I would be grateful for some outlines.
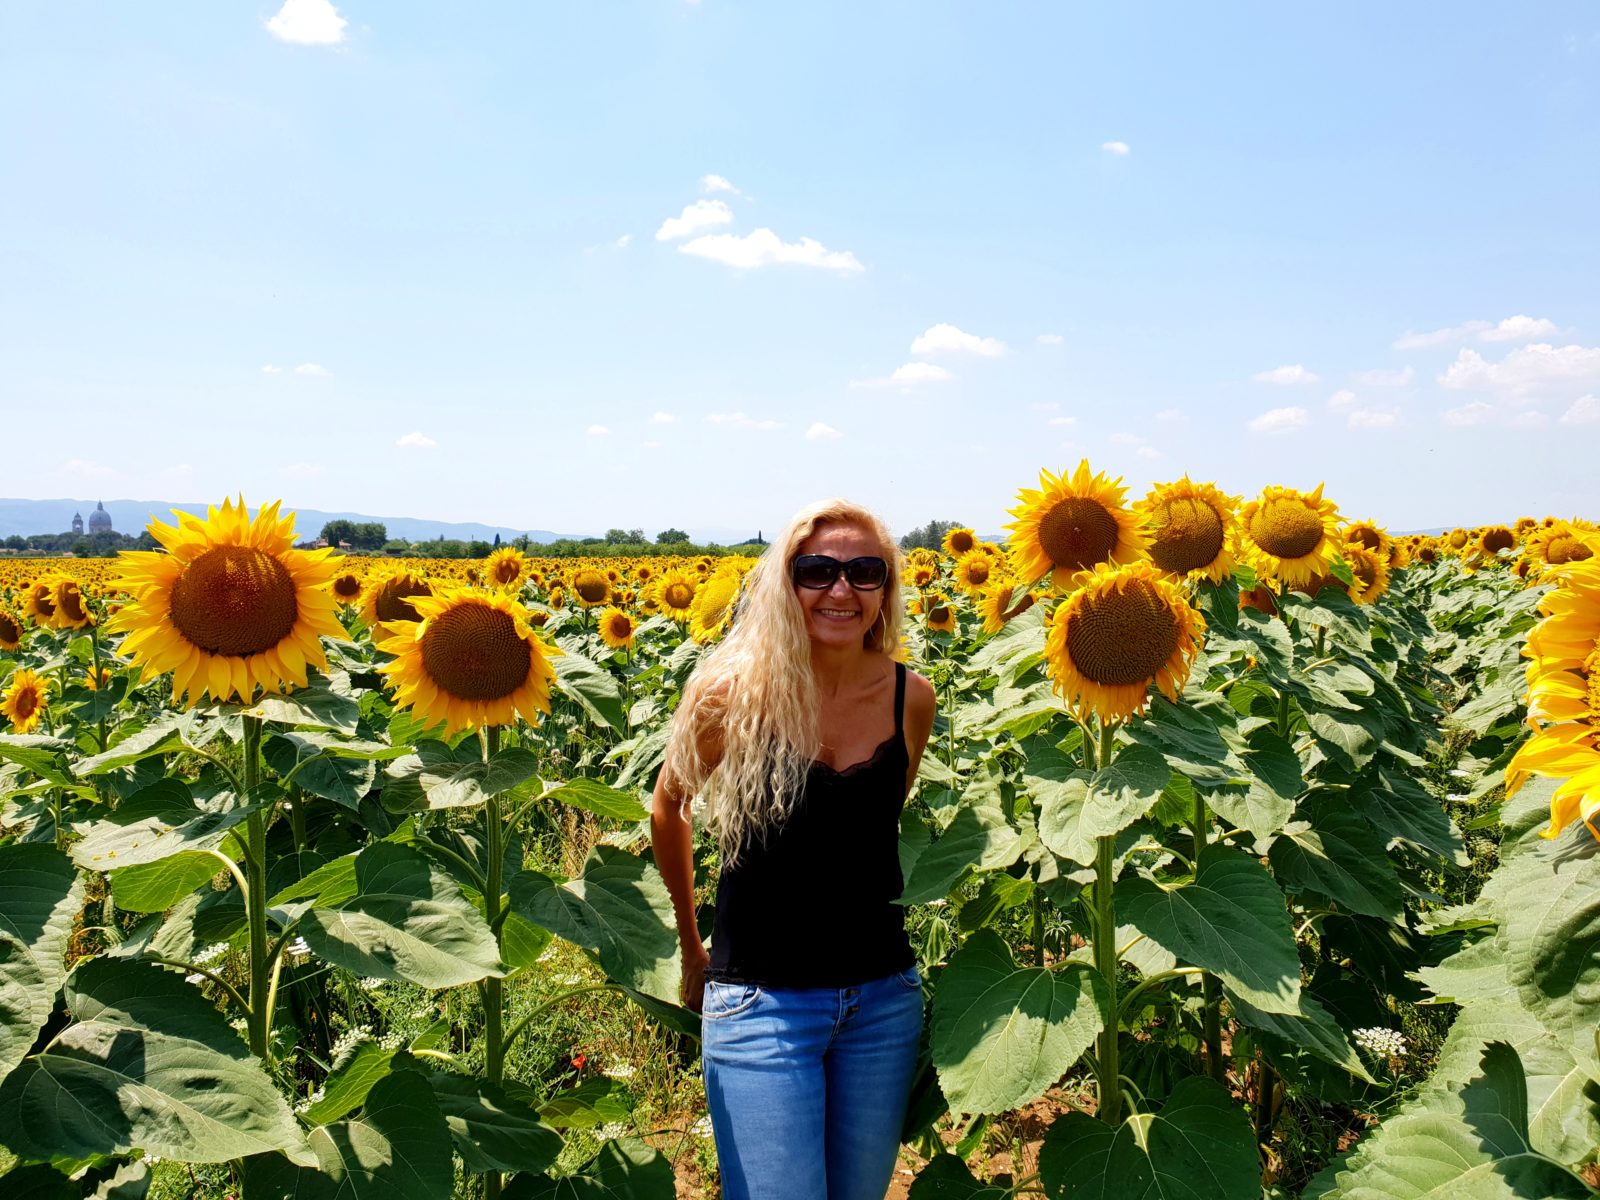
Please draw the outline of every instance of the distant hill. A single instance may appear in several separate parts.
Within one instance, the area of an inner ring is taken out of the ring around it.
[[[524,534],[537,544],[604,534],[604,530],[561,534],[547,529],[521,529],[470,522],[448,522],[406,517],[376,516],[353,512],[335,512],[297,508],[296,533],[303,539],[315,537],[326,522],[337,519],[384,523],[389,537],[421,542],[438,538],[492,541],[497,533],[506,542]],[[82,515],[86,527],[98,501],[75,499],[36,500],[0,498],[0,538],[15,535],[55,534],[69,530],[74,512]],[[173,509],[204,516],[207,505],[123,499],[103,502],[117,532],[135,535],[147,525],[152,516],[171,524]],[[755,530],[720,527],[687,528],[696,543],[738,544],[755,535]],[[646,529],[646,536],[652,539],[662,526]]]

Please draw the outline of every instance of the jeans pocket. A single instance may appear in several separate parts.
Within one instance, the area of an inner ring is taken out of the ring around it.
[[[895,978],[907,989],[920,989],[922,985],[922,980],[915,966],[914,966],[896,974]]]
[[[736,1016],[752,1007],[761,994],[759,988],[750,984],[706,981],[701,1014],[703,1019],[714,1020]]]

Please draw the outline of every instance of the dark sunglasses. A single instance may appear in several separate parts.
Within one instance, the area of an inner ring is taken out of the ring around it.
[[[888,577],[888,565],[882,557],[864,556],[844,561],[825,555],[801,555],[794,559],[791,569],[793,584],[811,590],[824,590],[830,588],[842,572],[853,589],[868,591],[884,587]]]

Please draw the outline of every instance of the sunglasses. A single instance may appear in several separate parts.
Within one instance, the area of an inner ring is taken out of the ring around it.
[[[865,591],[877,590],[885,585],[888,577],[888,565],[882,557],[864,556],[844,561],[825,555],[802,555],[795,558],[791,566],[792,581],[797,586],[812,590],[824,590],[830,588],[842,572],[852,588]]]

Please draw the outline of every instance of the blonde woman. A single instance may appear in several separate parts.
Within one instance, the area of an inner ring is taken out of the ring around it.
[[[884,523],[857,505],[837,500],[812,505],[796,515],[752,570],[733,628],[701,663],[686,687],[652,803],[653,850],[673,898],[682,950],[684,1004],[701,1012],[705,1083],[726,1200],[882,1200],[894,1169],[923,1019],[921,982],[904,928],[897,822],[934,721],[935,697],[929,683],[894,660],[902,624],[897,553]],[[690,800],[702,795],[722,858],[712,948],[708,953],[695,921]]]

